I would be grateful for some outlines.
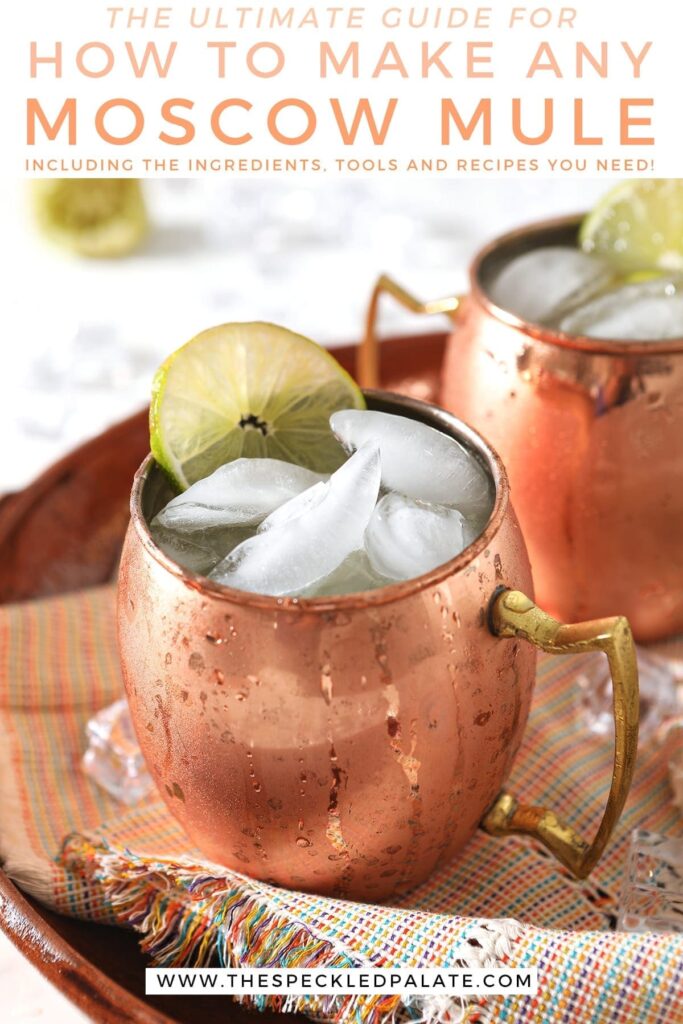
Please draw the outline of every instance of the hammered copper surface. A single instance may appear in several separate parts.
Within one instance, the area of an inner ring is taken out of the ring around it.
[[[131,476],[149,448],[147,413],[143,411],[69,453],[22,492],[0,498],[0,602],[34,598],[107,582],[118,557],[128,519]],[[45,976],[92,1019],[109,1024],[199,1024],[256,1021],[267,1024],[283,1019],[280,1013],[251,1011],[230,999],[226,1001],[210,996],[146,996],[144,990],[146,957],[140,952],[135,934],[54,914],[20,891],[0,869],[0,928]],[[426,397],[435,397],[445,337],[441,334],[415,338],[405,337],[388,340],[383,346],[383,380],[390,387]],[[346,368],[353,368],[355,348],[349,346],[334,352]],[[122,457],[130,462],[127,473],[110,473]],[[305,1019],[289,1014],[291,1020]]]
[[[496,639],[486,626],[490,597],[502,585],[531,592],[531,576],[525,547],[508,495],[507,481],[496,455],[468,428],[434,407],[378,393],[370,399],[372,406],[423,419],[457,435],[486,461],[496,485],[496,504],[486,532],[457,559],[421,578],[365,594],[317,600],[276,599],[229,590],[182,571],[153,545],[145,522],[168,496],[159,470],[149,458],[136,477],[120,573],[120,641],[128,699],[144,755],[168,807],[206,856],[252,876],[300,889],[378,900],[415,885],[467,843],[508,775],[526,723],[534,680],[535,651],[517,639]]]
[[[497,267],[513,254],[544,244],[576,244],[577,218],[522,229],[491,244],[472,264],[470,296],[464,301],[446,351],[441,402],[481,432],[500,453],[509,476],[512,493],[530,555],[538,601],[559,618],[570,621],[620,613],[628,617],[637,639],[646,642],[683,630],[683,340],[641,343],[608,342],[567,336],[531,326],[494,307],[484,291]]]

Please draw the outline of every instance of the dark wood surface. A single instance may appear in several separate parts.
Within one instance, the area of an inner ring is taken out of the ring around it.
[[[128,498],[133,474],[148,451],[147,412],[142,411],[76,449],[54,465],[23,491],[0,502],[0,602],[5,603],[76,590],[107,581],[114,573],[128,517]],[[220,997],[145,996],[144,987],[145,957],[140,953],[134,933],[64,917],[51,912],[21,892],[0,869],[0,927],[30,961],[89,1017],[104,1024],[211,1024],[228,1020],[237,1024],[253,1020],[255,1015],[231,1000],[229,1009]],[[382,385],[389,390],[406,391],[428,399],[436,398],[445,334],[390,339],[382,345]],[[350,372],[354,372],[355,347],[336,348],[335,355]],[[280,1014],[257,1014],[263,1024],[282,1018]]]

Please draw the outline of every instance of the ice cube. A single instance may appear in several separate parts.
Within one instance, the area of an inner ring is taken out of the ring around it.
[[[265,458],[242,458],[222,466],[209,476],[199,481],[168,503],[151,522],[151,533],[156,543],[167,555],[187,569],[205,574],[248,537],[262,520],[281,505],[323,479],[320,475],[298,466],[278,460]]]
[[[391,584],[393,580],[382,575],[373,568],[365,551],[358,550],[351,553],[330,575],[318,581],[305,591],[302,596],[311,597],[319,597],[336,596],[376,589]]]
[[[276,596],[300,594],[316,582],[328,576],[354,551],[362,548],[364,532],[376,503],[380,484],[380,452],[377,443],[369,442],[361,447],[330,479],[323,499],[293,518],[287,518],[271,529],[266,528],[240,545],[210,573],[211,578],[223,584],[240,589]]]
[[[466,524],[463,516],[458,510],[441,505],[429,504],[411,499],[395,492],[384,496],[376,506],[365,533],[365,547],[373,570],[394,580],[405,580],[417,577],[450,560],[462,551],[467,543]]]
[[[383,488],[429,503],[454,506],[468,518],[473,517],[485,522],[489,517],[493,502],[493,488],[487,472],[475,457],[453,438],[429,426],[411,418],[375,411],[343,410],[333,414],[330,420],[333,431],[347,451],[352,452],[373,438],[380,446],[382,481]]]
[[[222,466],[209,476],[199,481],[169,502],[153,521],[151,525],[184,532],[195,532],[218,526],[256,525],[282,504],[324,478],[320,475],[300,466],[270,458],[241,458]]]
[[[152,524],[151,531],[154,541],[161,550],[177,563],[190,571],[205,575],[232,550],[253,533],[253,526],[239,527],[218,527],[208,528],[201,532],[199,530],[186,532],[178,531]]]
[[[329,482],[319,482],[291,499],[272,512],[258,527],[258,532],[264,532],[286,523],[313,509],[321,502],[328,492],[330,486]]]
[[[513,259],[505,265],[489,287],[489,296],[496,305],[527,321],[543,324],[596,294],[614,280],[615,274],[608,264],[597,258],[570,247],[550,246],[536,248]]]
[[[574,310],[560,320],[559,327],[564,332],[602,339],[644,341],[683,338],[683,279],[666,277],[640,281],[616,287]]]

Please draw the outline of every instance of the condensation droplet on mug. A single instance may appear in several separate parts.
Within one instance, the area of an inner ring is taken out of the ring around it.
[[[189,657],[188,664],[190,669],[195,672],[199,673],[203,672],[205,665],[204,660],[201,654],[197,652],[193,652]]]
[[[296,845],[301,848],[306,848],[312,845],[311,841],[307,838],[303,836],[296,837]]]
[[[241,702],[245,700],[247,696],[246,692],[239,691],[235,693],[235,700]]]
[[[208,631],[205,635],[206,640],[213,645],[218,646],[228,643],[228,639],[209,632]]]
[[[225,681],[225,677],[222,671],[216,668],[214,671],[214,677],[218,685],[223,685]]]

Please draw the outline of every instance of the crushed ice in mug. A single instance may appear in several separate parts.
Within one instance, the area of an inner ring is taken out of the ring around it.
[[[613,281],[616,276],[606,262],[569,247],[547,246],[534,249],[512,259],[502,268],[489,289],[489,293],[495,304],[523,319],[535,323],[548,324],[565,310],[574,308],[589,300]]]
[[[636,339],[643,341],[672,339],[683,336],[683,278],[675,279],[668,277],[641,281],[616,287],[584,304],[561,319],[559,327],[563,332],[605,339],[622,340]]]
[[[168,503],[153,519],[149,527],[157,545],[182,566],[232,588],[273,596],[333,596],[370,590],[422,575],[458,556],[479,535],[487,523],[493,507],[494,488],[488,473],[475,455],[450,436],[408,417],[372,411],[342,410],[331,417],[331,426],[349,457],[329,478],[277,459],[240,459],[223,466]]]
[[[613,341],[658,341],[683,337],[683,275],[647,273],[620,279],[604,260],[568,246],[541,246],[511,259],[501,269],[488,288],[489,296],[496,305],[529,322],[568,334]]]

